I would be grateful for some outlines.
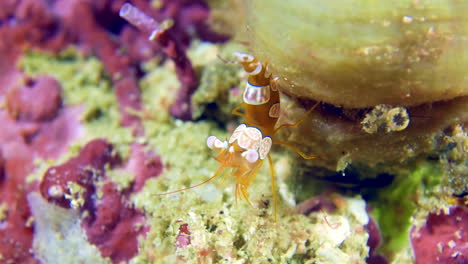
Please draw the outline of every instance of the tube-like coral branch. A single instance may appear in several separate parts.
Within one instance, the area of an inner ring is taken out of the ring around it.
[[[137,28],[141,31],[150,34],[149,37],[150,40],[153,40],[157,34],[164,30],[159,23],[149,16],[144,13],[136,7],[129,3],[126,3],[121,6],[119,13],[120,18],[121,17]]]
[[[191,63],[185,52],[183,45],[177,35],[177,31],[171,25],[171,23],[159,23],[144,13],[136,7],[126,2],[121,8],[119,14],[120,16],[139,29],[143,32],[149,34],[149,39],[152,40],[157,41],[162,48],[163,52],[174,61],[178,78],[181,84],[176,100],[170,109],[171,115],[182,120],[192,120],[192,115],[191,96],[195,90],[198,84],[196,76]],[[172,21],[170,18],[166,21]]]

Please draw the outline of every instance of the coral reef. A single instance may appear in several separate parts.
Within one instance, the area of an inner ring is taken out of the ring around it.
[[[444,135],[439,142],[442,149],[441,162],[448,174],[448,185],[452,188],[457,196],[462,196],[468,194],[468,163],[466,162],[468,159],[468,133],[462,125],[458,124],[448,128],[446,130]]]
[[[32,233],[30,213],[26,199],[26,194],[34,187],[25,182],[26,177],[34,170],[34,158],[50,159],[59,157],[66,149],[68,144],[80,134],[81,127],[78,120],[79,109],[72,108],[57,110],[61,101],[56,99],[60,93],[56,81],[50,77],[44,76],[31,91],[15,86],[10,89],[20,89],[8,95],[4,94],[8,91],[3,90],[1,96],[12,111],[0,110],[0,121],[2,128],[0,132],[0,151],[2,158],[0,169],[1,173],[0,187],[2,210],[3,211],[0,246],[1,260],[7,263],[36,263],[29,250],[32,242]],[[22,100],[31,96],[30,91],[34,95],[34,100],[44,104],[34,104]],[[50,95],[56,95],[51,97],[54,101],[47,103]]]
[[[295,0],[293,5],[275,0],[266,4],[257,0],[240,1],[196,0],[130,0],[127,6],[123,0],[86,1],[74,0],[11,0],[0,3],[0,237],[0,263],[372,263],[465,263],[466,255],[467,132],[466,57],[460,55],[466,39],[457,37],[465,33],[464,6],[457,2],[404,1],[396,6],[379,3],[368,5],[356,0],[344,5],[321,3],[312,9],[304,0]],[[247,74],[231,61],[233,51],[253,52],[279,80],[281,95],[281,122],[290,123],[300,117],[318,101],[323,102],[300,124],[281,133],[284,140],[306,152],[320,154],[313,162],[304,162],[278,147],[271,151],[276,175],[278,209],[276,221],[270,173],[264,165],[248,189],[251,205],[237,200],[233,172],[228,169],[216,180],[185,192],[174,192],[203,182],[215,173],[219,165],[206,145],[206,137],[228,138],[240,121],[230,111],[241,102]],[[235,33],[234,39],[229,41],[225,33]],[[273,20],[279,11],[284,19]]]

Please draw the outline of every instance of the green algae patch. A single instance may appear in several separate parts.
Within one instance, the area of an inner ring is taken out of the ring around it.
[[[148,62],[144,63],[142,67],[146,74],[140,81],[139,83],[142,96],[143,113],[138,113],[143,116],[143,120],[150,119],[160,122],[168,122],[171,118],[169,112],[170,107],[175,100],[180,85],[175,71],[175,67],[173,61],[167,61],[163,64],[159,66],[159,60],[155,59]]]
[[[61,84],[63,89],[63,97],[65,105],[85,104],[85,108],[83,118],[92,118],[107,107],[111,107],[110,110],[115,107],[115,100],[112,95],[111,82],[105,74],[103,67],[97,58],[93,57],[84,57],[77,52],[73,47],[71,47],[57,55],[49,55],[45,53],[32,51],[25,54],[19,63],[19,68],[28,75],[33,77],[41,74],[47,74],[52,76],[58,80]],[[114,117],[118,112],[110,111]]]
[[[271,197],[268,192],[268,184],[265,180],[265,173],[261,173],[256,183],[252,184],[251,194],[260,193],[260,195],[253,195],[253,208],[241,200],[236,207],[231,186],[215,183],[182,193],[159,197],[143,193],[166,190],[166,184],[162,179],[151,181],[142,193],[136,195],[134,199],[136,206],[143,209],[151,216],[148,221],[152,226],[144,242],[140,244],[140,252],[151,252],[151,254],[141,254],[132,260],[132,263],[168,263],[177,259],[182,260],[186,263],[195,263],[199,261],[209,263],[364,263],[368,252],[367,242],[368,234],[363,231],[363,223],[352,213],[351,206],[347,206],[341,211],[331,214],[319,213],[306,216],[294,213],[290,209],[281,207],[278,223],[274,222],[271,212]],[[184,225],[188,225],[190,245],[180,246],[180,228]],[[215,197],[205,198],[204,193],[213,193]],[[365,214],[365,205],[359,209]]]
[[[125,170],[119,169],[116,169],[112,170],[106,170],[106,175],[110,180],[111,181],[117,185],[117,190],[121,191],[126,189],[130,187],[134,180],[135,179],[133,174],[132,173]]]
[[[410,229],[413,224],[413,220],[418,210],[423,210],[427,212],[438,209],[442,205],[433,204],[431,208],[420,208],[426,198],[432,195],[441,181],[442,172],[438,164],[430,162],[425,162],[417,165],[412,172],[407,169],[399,175],[391,185],[382,190],[378,191],[377,198],[371,204],[374,208],[372,214],[378,223],[384,239],[384,242],[382,250],[390,254],[397,252],[408,246]]]
[[[146,144],[160,155],[166,169],[160,177],[149,179],[141,192],[133,195],[132,200],[134,205],[145,212],[150,229],[145,239],[140,240],[140,254],[132,259],[131,263],[174,263],[181,261],[188,263],[206,262],[213,263],[364,263],[368,250],[366,244],[368,236],[363,230],[364,221],[355,216],[353,206],[344,206],[343,210],[333,214],[320,213],[306,216],[295,213],[280,198],[278,224],[274,222],[271,188],[271,180],[267,164],[264,165],[249,189],[249,196],[253,206],[235,198],[234,180],[228,170],[217,179],[191,190],[160,196],[156,194],[178,190],[201,183],[213,175],[219,165],[212,157],[213,153],[206,145],[206,138],[211,134],[223,139],[228,136],[227,132],[217,127],[215,123],[206,121],[192,122],[173,121],[162,123],[151,120],[143,120],[147,134]],[[289,166],[280,163],[277,169],[278,186],[284,185],[283,178],[290,172],[280,168]],[[184,245],[179,238],[183,224],[188,226],[190,245]],[[274,153],[274,160],[288,161],[287,154]],[[359,210],[366,215],[364,201]],[[323,230],[329,230],[326,236]],[[327,220],[332,223],[330,228]]]
[[[83,57],[75,48],[71,47],[56,55],[49,55],[45,53],[31,51],[26,53],[17,66],[29,76],[33,77],[44,74],[52,76],[58,80],[62,87],[62,93],[64,105],[71,106],[78,105],[82,107],[81,120],[87,130],[74,144],[80,146],[95,138],[106,138],[109,142],[114,144],[119,152],[124,157],[128,155],[129,145],[133,140],[130,128],[124,128],[120,126],[120,115],[117,100],[113,92],[111,82],[98,59],[94,57]],[[78,150],[81,147],[75,147],[71,149]]]
[[[193,118],[197,119],[204,115],[212,119],[217,119],[225,122],[233,119],[231,111],[235,106],[241,104],[241,91],[240,86],[245,85],[241,80],[247,77],[238,64],[231,63],[235,61],[234,51],[242,50],[242,48],[235,44],[218,45],[203,43],[195,43],[188,55],[193,62],[200,77],[200,84],[196,91],[192,96]]]

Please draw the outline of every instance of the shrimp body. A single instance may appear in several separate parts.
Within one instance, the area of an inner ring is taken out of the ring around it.
[[[221,164],[219,168],[233,168],[232,175],[236,180],[236,200],[239,196],[249,202],[247,190],[261,167],[264,160],[268,157],[271,165],[271,159],[269,152],[273,143],[272,137],[275,132],[275,126],[278,120],[279,114],[279,93],[270,74],[267,70],[267,64],[262,64],[254,57],[248,54],[242,53],[235,53],[239,62],[249,75],[246,86],[243,93],[243,103],[234,109],[232,113],[244,117],[244,123],[240,124],[234,131],[228,141],[222,141],[211,135],[207,140],[208,147],[218,152],[216,159]],[[236,112],[240,107],[244,107],[244,113]]]
[[[231,169],[231,176],[235,178],[236,182],[235,195],[236,201],[240,198],[245,200],[250,204],[247,191],[255,178],[265,159],[269,160],[271,179],[271,185],[274,203],[275,222],[277,218],[277,200],[275,188],[275,177],[272,158],[269,154],[272,144],[279,144],[291,147],[295,151],[305,159],[311,159],[317,157],[306,155],[293,146],[285,142],[278,141],[274,141],[273,137],[276,132],[283,127],[295,127],[303,121],[306,115],[312,111],[315,107],[313,107],[306,113],[302,119],[293,124],[283,124],[276,127],[279,118],[280,108],[280,95],[276,85],[277,78],[272,78],[272,74],[268,70],[267,63],[261,63],[254,56],[244,53],[234,53],[237,57],[238,61],[249,75],[243,94],[243,103],[231,110],[233,114],[244,118],[244,122],[235,129],[229,139],[223,141],[213,136],[209,136],[206,143],[209,148],[217,152],[215,159],[221,164],[213,176],[199,184],[179,190],[165,193],[158,195],[165,195],[195,188],[208,182],[222,174],[225,169]],[[245,108],[243,112],[238,111],[241,107]]]
[[[267,69],[267,63],[263,64],[257,61],[257,59],[251,55],[243,53],[235,53],[240,63],[249,75],[246,86],[243,93],[243,104],[240,105],[245,108],[244,121],[248,126],[252,126],[258,128],[266,136],[272,137],[275,131],[275,126],[279,118],[280,106],[280,97],[278,89],[276,87],[276,79],[272,78]]]

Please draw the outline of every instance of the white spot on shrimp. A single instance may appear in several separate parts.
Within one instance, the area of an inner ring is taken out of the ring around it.
[[[216,148],[225,149],[229,146],[228,145],[227,141],[220,141],[220,140],[216,138],[214,142],[214,145]]]
[[[261,138],[262,140],[262,135],[261,131],[257,128],[253,127],[248,127],[242,131],[242,133],[237,140],[238,145],[242,148],[247,150],[254,149],[252,150],[257,150],[260,144]]]
[[[239,138],[239,137],[243,132],[243,131],[246,127],[246,125],[244,124],[242,124],[238,126],[234,131],[229,140],[230,145],[231,144]]]
[[[269,116],[273,118],[278,118],[280,114],[280,103],[275,103],[275,104],[271,106],[269,112]]]
[[[249,83],[247,83],[243,95],[243,101],[248,104],[253,105],[261,105],[267,103],[270,99],[270,85],[262,86],[256,86]]]
[[[247,150],[241,154],[248,162],[253,163],[257,161],[259,157],[259,155],[257,151],[255,150]]]
[[[270,137],[267,137],[263,138],[260,144],[259,149],[259,155],[261,160],[265,159],[267,156],[271,148],[272,144],[272,140]]]

